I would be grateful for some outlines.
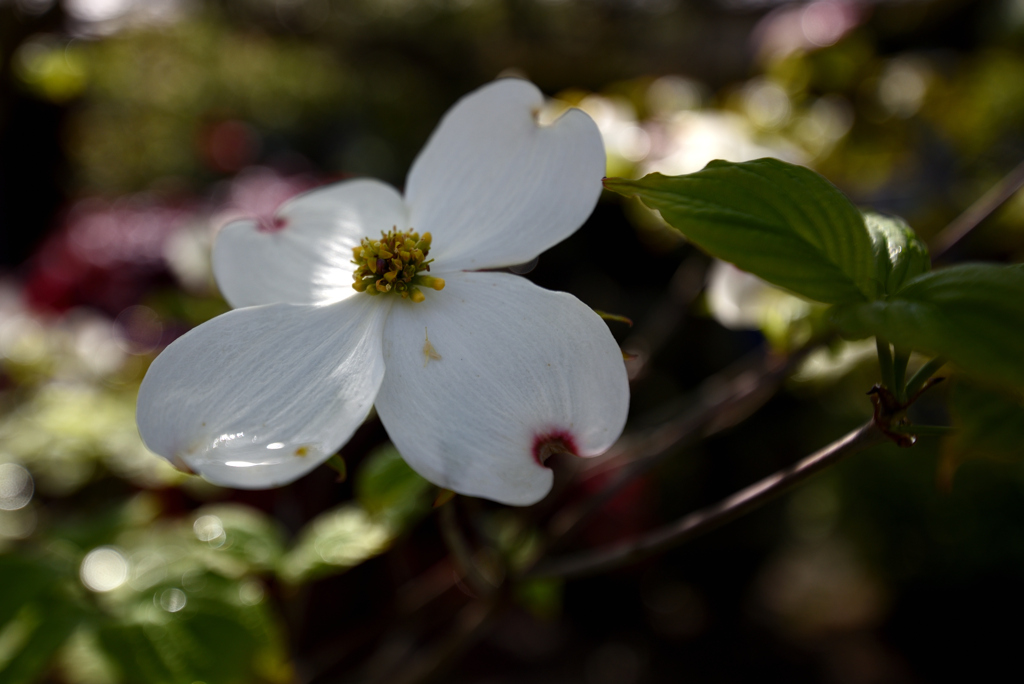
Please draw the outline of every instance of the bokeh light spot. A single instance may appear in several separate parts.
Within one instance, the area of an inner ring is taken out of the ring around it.
[[[879,100],[889,113],[900,118],[908,118],[920,109],[927,91],[929,74],[924,66],[914,61],[901,59],[892,61],[885,69],[879,80],[878,89]]]
[[[128,11],[133,4],[133,0],[65,0],[65,10],[76,19],[83,21],[94,22],[108,21],[117,18]]]
[[[825,47],[835,44],[855,22],[855,12],[844,3],[827,0],[808,5],[804,10],[801,17],[801,27],[808,42],[819,47]]]
[[[159,606],[168,612],[175,613],[183,609],[187,603],[187,599],[186,595],[181,589],[175,588],[170,588],[163,591],[159,597]]]
[[[32,498],[34,491],[34,482],[30,473],[22,466],[12,463],[0,464],[0,510],[12,511],[20,509],[26,506]]]
[[[85,587],[95,592],[108,592],[121,586],[127,580],[129,568],[127,560],[119,550],[113,547],[106,546],[94,549],[87,554],[80,567],[80,579]]]
[[[241,584],[239,588],[239,599],[242,604],[250,606],[259,604],[263,600],[265,593],[263,586],[258,580],[249,580]]]
[[[763,80],[754,80],[746,88],[744,94],[744,103],[751,121],[757,126],[768,129],[778,128],[787,122],[791,113],[791,107],[788,95],[779,85]]]
[[[200,541],[214,543],[219,540],[223,543],[225,533],[221,519],[214,515],[205,515],[198,518],[193,525],[193,529],[196,536]]]

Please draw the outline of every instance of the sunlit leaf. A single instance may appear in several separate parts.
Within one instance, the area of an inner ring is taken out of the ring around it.
[[[96,632],[98,647],[127,682],[189,684],[198,681],[214,684],[284,681],[290,677],[281,640],[260,601],[241,600],[236,584],[208,575],[199,590],[184,591],[175,585],[163,585],[138,597],[138,607],[101,623]]]
[[[876,272],[880,297],[895,294],[906,282],[930,269],[930,259],[927,248],[918,238],[908,224],[898,217],[887,216],[871,212],[864,212],[864,220],[870,235],[875,256]]]
[[[833,311],[833,319],[845,336],[853,339],[879,335],[900,347],[947,358],[964,371],[1003,385],[1024,388],[1024,265],[966,264],[923,274],[907,282],[901,290],[887,301],[841,305]]]
[[[282,579],[293,584],[344,571],[385,551],[395,536],[394,529],[386,520],[373,516],[359,506],[349,504],[322,514],[313,520],[301,531],[296,545],[282,559],[279,570]]]
[[[164,460],[147,451],[141,441],[134,420],[135,390],[121,391],[75,383],[52,383],[43,387],[13,411],[0,417],[0,440],[6,453],[31,469],[40,489],[52,494],[64,494],[79,489],[94,476],[100,463],[116,474],[140,484],[152,486],[180,481],[184,478]]]
[[[645,205],[660,212],[664,220],[705,251],[771,283],[811,299],[827,303],[858,302],[876,297],[872,244],[860,213],[838,189],[814,171],[771,158],[741,163],[713,161],[701,171],[683,176],[670,177],[655,173],[638,180],[606,179],[605,188],[626,196],[637,196]]]
[[[276,524],[267,516],[253,508],[236,504],[221,504],[202,507],[197,510],[192,519],[192,532],[202,551],[203,563],[223,575],[236,577],[249,572],[270,570],[276,566],[284,551],[283,536]]]

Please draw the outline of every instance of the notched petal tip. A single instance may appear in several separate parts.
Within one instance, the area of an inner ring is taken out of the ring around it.
[[[578,229],[593,210],[601,191],[600,180],[607,167],[600,129],[584,111],[572,108],[548,123],[542,93],[530,82],[508,77],[488,84],[460,100],[446,115],[411,168],[406,186],[411,225],[434,232],[438,238],[435,267],[440,273],[501,267],[529,261]]]

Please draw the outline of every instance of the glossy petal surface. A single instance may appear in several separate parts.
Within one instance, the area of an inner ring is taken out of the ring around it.
[[[352,249],[365,237],[376,237],[396,226],[405,229],[408,218],[404,202],[396,190],[387,184],[371,179],[359,179],[335,184],[306,193],[284,204],[273,219],[235,221],[225,226],[217,236],[213,252],[213,268],[219,286],[226,299],[235,308],[282,302],[301,304],[325,303],[344,299],[355,293],[352,287]]]
[[[420,304],[396,302],[385,326],[383,350],[387,369],[375,406],[390,436],[406,461],[426,479],[457,492],[515,505],[527,505],[542,499],[551,488],[552,472],[537,461],[533,450],[547,436],[560,436],[571,442],[579,456],[597,455],[607,449],[620,434],[626,418],[629,397],[626,372],[619,348],[603,321],[572,295],[544,290],[519,277],[500,273],[446,273],[447,287]]]
[[[602,140],[596,124],[583,111],[570,110],[550,126],[538,125],[536,115],[544,101],[540,91],[531,83],[516,79],[502,79],[487,85],[463,98],[447,113],[412,166],[407,181],[406,196],[410,209],[410,225],[414,230],[433,233],[435,270],[442,271],[494,268],[527,262],[577,230],[592,212],[599,196],[606,163]]]
[[[326,306],[278,304],[235,310],[209,321],[175,341],[153,362],[140,389],[137,408],[138,427],[147,446],[173,463],[189,467],[216,484],[240,488],[264,488],[286,484],[309,472],[336,451],[366,418],[385,371],[381,351],[381,332],[390,304],[367,297],[356,297]]]

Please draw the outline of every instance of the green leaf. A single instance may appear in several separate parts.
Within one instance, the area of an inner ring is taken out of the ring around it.
[[[562,606],[564,583],[561,579],[535,579],[517,584],[515,590],[516,599],[531,613],[540,620],[551,621],[557,619],[561,612]]]
[[[908,281],[898,293],[886,301],[840,305],[834,308],[832,318],[843,334],[852,340],[873,336],[881,337],[900,347],[946,358],[966,372],[1005,386],[1024,387],[1024,265],[965,264],[923,274]]]
[[[239,601],[239,585],[207,574],[203,590],[183,591],[173,584],[165,584],[139,597],[138,604],[122,619],[110,618],[95,631],[100,650],[128,682],[144,682],[156,684],[191,684],[196,681],[217,684],[282,681],[290,678],[282,641],[274,628],[265,608],[258,602]],[[184,602],[172,612],[160,606],[165,591],[177,591]]]
[[[19,620],[27,624],[19,625],[13,623],[9,627],[22,627],[26,630],[18,649],[0,664],[0,684],[27,684],[35,680],[51,666],[54,655],[84,618],[81,609],[70,601],[56,594],[51,594],[19,613]]]
[[[626,196],[637,196],[646,206],[659,211],[665,220],[703,250],[769,282],[810,299],[828,303],[859,302],[876,297],[872,243],[860,213],[839,190],[819,174],[802,167],[769,158],[741,163],[713,161],[700,172],[672,178],[655,173],[636,181],[614,178],[606,179],[605,188]]]
[[[16,587],[18,590],[0,590],[0,630],[25,606],[32,601],[46,588],[56,581],[56,573],[47,565],[25,557],[16,555],[0,555],[0,587]]]
[[[907,223],[900,218],[878,214],[873,212],[863,212],[864,222],[869,232],[875,257],[875,271],[879,288],[878,297],[896,294],[906,282],[930,269],[930,259],[927,248],[919,239]]]
[[[384,520],[370,515],[362,507],[355,505],[345,505],[320,515],[304,527],[295,546],[282,559],[279,569],[279,575],[286,583],[299,584],[319,577],[342,572],[385,551],[393,540],[395,533],[391,525]]]
[[[136,624],[108,624],[96,631],[101,650],[109,657],[126,682],[146,682],[150,684],[176,684],[187,681],[191,675],[187,670],[184,664],[174,661],[169,665],[164,659],[155,642],[165,637],[165,630],[161,625]]]
[[[273,570],[284,552],[283,535],[275,522],[260,511],[241,504],[214,504],[195,510],[191,536],[201,550],[200,558],[209,567],[224,576],[237,577],[249,572]]]
[[[951,391],[951,408],[958,431],[953,440],[953,449],[967,457],[1021,458],[1024,454],[1024,398],[1020,394],[1003,392],[964,381],[957,381]]]
[[[354,483],[357,500],[367,512],[386,521],[397,531],[402,530],[429,511],[431,506],[430,495],[432,485],[409,467],[394,446],[387,444],[371,453],[362,465]]]

